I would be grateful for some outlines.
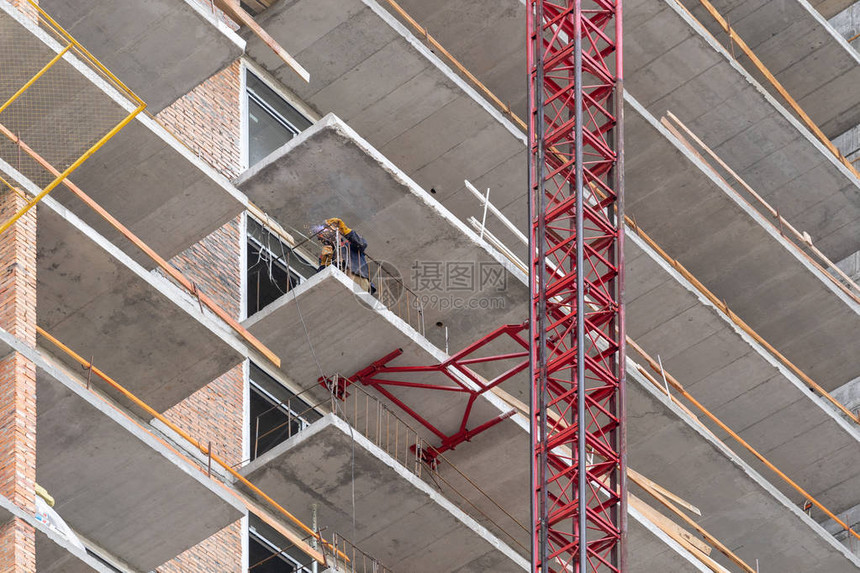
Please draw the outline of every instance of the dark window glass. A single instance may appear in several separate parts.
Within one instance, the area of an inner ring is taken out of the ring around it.
[[[249,317],[263,309],[316,272],[317,265],[306,260],[297,255],[274,235],[252,218],[248,216],[247,243],[247,271],[246,315]]]
[[[246,86],[248,97],[248,124],[249,166],[254,165],[290,140],[297,134],[311,126],[311,122],[279,96],[253,73],[248,72],[246,78]]]
[[[284,543],[283,547],[288,549],[279,548],[252,530],[249,534],[249,542],[248,546],[249,554],[249,573],[311,573],[312,568],[302,566],[311,559],[294,548],[289,548],[289,543]]]
[[[251,460],[257,457],[298,433],[308,425],[321,417],[308,403],[295,395],[252,363],[250,369],[250,412]]]

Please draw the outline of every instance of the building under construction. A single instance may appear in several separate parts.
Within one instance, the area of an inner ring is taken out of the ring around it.
[[[0,573],[232,573],[617,572],[860,573],[860,7],[854,0],[624,0],[569,0],[0,0],[0,539]]]

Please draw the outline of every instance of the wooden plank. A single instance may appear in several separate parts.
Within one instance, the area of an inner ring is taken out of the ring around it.
[[[640,498],[632,494],[628,494],[628,498],[629,504],[646,518],[668,535],[677,541],[682,538],[689,544],[705,555],[710,555],[712,551],[712,547],[649,505]]]
[[[239,5],[238,0],[214,0],[216,6],[231,18],[239,24],[246,26],[270,48],[274,51],[277,56],[289,67],[301,77],[304,81],[309,82],[309,72],[306,70],[273,38]]]
[[[628,476],[638,484],[644,483],[649,487],[661,493],[671,500],[698,516],[702,515],[701,511],[695,506],[684,500],[643,475],[628,467]]]

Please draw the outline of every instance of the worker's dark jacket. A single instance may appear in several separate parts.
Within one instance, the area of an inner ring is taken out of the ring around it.
[[[369,278],[369,273],[365,253],[367,242],[354,229],[344,236],[340,248],[340,263],[339,267],[343,270],[349,271],[363,278]],[[334,259],[332,263],[337,264]],[[320,268],[321,271],[323,265]]]
[[[355,230],[351,230],[349,234],[343,235],[346,242],[341,244],[341,251],[340,255],[341,261],[341,265],[347,270],[364,278],[369,278],[368,267],[365,254],[365,250],[367,246],[366,240],[359,235]]]

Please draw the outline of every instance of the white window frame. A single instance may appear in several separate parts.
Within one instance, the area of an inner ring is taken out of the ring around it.
[[[252,73],[274,92],[308,120],[312,125],[320,120],[320,116],[316,113],[287,88],[283,86],[267,72],[254,62],[246,58],[242,58],[240,62],[240,69],[241,79],[240,83],[241,95],[240,101],[241,115],[240,127],[241,131],[241,138],[240,163],[243,171],[249,169],[249,92],[247,88],[247,74]],[[296,128],[284,120],[288,128],[296,134],[301,133]],[[262,101],[263,107],[269,107]],[[281,116],[276,111],[275,117]]]
[[[297,561],[291,556],[273,543],[253,527],[249,527],[247,537],[248,543],[252,534],[256,539],[259,542],[272,552],[285,558],[284,561],[296,568],[307,571],[307,567],[301,563]]]

